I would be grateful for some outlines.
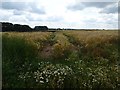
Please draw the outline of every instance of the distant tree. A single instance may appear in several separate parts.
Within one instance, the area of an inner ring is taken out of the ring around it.
[[[14,31],[14,28],[12,23],[4,22],[2,22],[2,32],[9,31]]]
[[[14,24],[14,29],[15,31],[24,32],[32,31],[32,27],[31,29],[28,25],[26,25]]]
[[[57,28],[57,30],[63,30],[61,28]]]
[[[48,27],[46,26],[35,26],[34,29],[34,31],[47,31],[48,29]]]
[[[22,29],[25,29],[23,30],[28,32],[33,30],[32,29],[32,28],[27,25],[22,25]]]
[[[7,22],[1,22],[2,24],[2,32],[13,31],[23,32],[36,31],[47,31],[48,29],[48,27],[46,26],[35,26],[33,30],[30,26],[26,25],[14,24]]]
[[[14,24],[14,30],[17,31],[23,31],[21,29],[21,25],[19,24]]]

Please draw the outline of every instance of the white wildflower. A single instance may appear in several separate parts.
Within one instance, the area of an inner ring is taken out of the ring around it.
[[[40,83],[44,83],[44,81],[40,81]]]

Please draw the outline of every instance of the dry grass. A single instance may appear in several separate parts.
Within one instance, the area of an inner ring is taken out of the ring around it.
[[[73,47],[73,45],[69,42],[68,38],[64,35],[63,34],[62,32],[58,32],[54,35],[56,35],[54,39],[58,42],[57,43],[53,45],[53,50],[55,58],[56,57],[63,56],[64,55],[64,51],[68,51],[69,49]]]
[[[120,72],[118,69],[119,64],[117,64],[118,57],[118,53],[117,49],[118,49],[116,41],[118,40],[118,31],[63,31],[65,32],[62,31],[53,33],[45,32],[33,32],[19,33],[15,32],[9,33],[2,33],[7,36],[3,36],[3,58],[2,56],[3,62],[3,88],[11,88],[9,87],[16,88],[64,88],[86,88],[90,89],[93,88],[97,89],[108,88],[118,89],[120,87],[119,82],[120,84],[119,77]],[[70,51],[72,46],[77,47],[78,51],[74,52],[74,50]],[[41,49],[42,51],[36,53],[36,50],[39,50],[44,44],[44,48]],[[41,57],[39,57],[39,54],[44,57],[48,57],[46,59]],[[33,42],[36,47],[34,48],[33,44]],[[28,41],[30,43],[26,43],[26,40]],[[19,37],[23,37],[23,39],[19,38]],[[87,50],[87,52],[83,51]],[[12,37],[14,38],[9,38]],[[25,41],[24,38],[26,39]],[[52,53],[53,55],[50,54]]]
[[[104,44],[102,43],[110,44],[110,43],[115,41],[118,40],[118,31],[65,31],[66,34],[71,36],[75,38],[76,42],[80,43],[81,45],[81,43],[86,45],[86,47],[87,47],[97,44]]]
[[[3,33],[3,35],[7,35],[9,37],[19,37],[23,38],[29,43],[35,45],[38,50],[42,48],[43,46],[42,42],[47,41],[48,37],[49,38],[51,34],[51,32],[31,32],[33,33],[29,32],[21,32],[23,33],[17,32],[7,32]]]
[[[46,40],[49,36],[51,33],[52,32],[31,32],[33,33],[29,32],[21,32],[23,33],[17,32],[8,32],[10,33],[5,32],[4,34],[3,32],[3,36],[5,34],[9,36],[17,36],[25,38],[27,40],[33,41],[42,40]]]

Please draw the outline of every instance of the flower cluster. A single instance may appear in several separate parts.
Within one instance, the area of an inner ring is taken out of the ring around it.
[[[56,87],[58,88],[63,86],[64,82],[64,79],[67,77],[71,76],[73,73],[72,69],[70,67],[62,65],[63,64],[58,64],[54,65],[49,62],[39,62],[38,65],[38,69],[36,71],[32,72],[21,73],[19,76],[19,79],[23,79],[24,81],[30,78],[32,78],[33,75],[33,77],[34,81],[32,82],[35,82],[39,84],[44,84],[45,86],[45,84],[49,86]],[[30,76],[31,74],[32,76]],[[53,85],[55,86],[52,86]]]

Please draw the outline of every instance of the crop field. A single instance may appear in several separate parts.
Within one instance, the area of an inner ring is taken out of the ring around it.
[[[59,88],[63,89],[65,88],[98,89],[106,88],[119,89],[120,87],[120,73],[119,69],[118,69],[120,65],[119,60],[119,52],[118,54],[120,40],[119,38],[118,31],[116,30],[111,30],[105,31],[107,30],[89,31],[74,31],[67,30],[67,31],[45,32],[3,32],[2,35],[2,84],[3,88],[54,88]]]

